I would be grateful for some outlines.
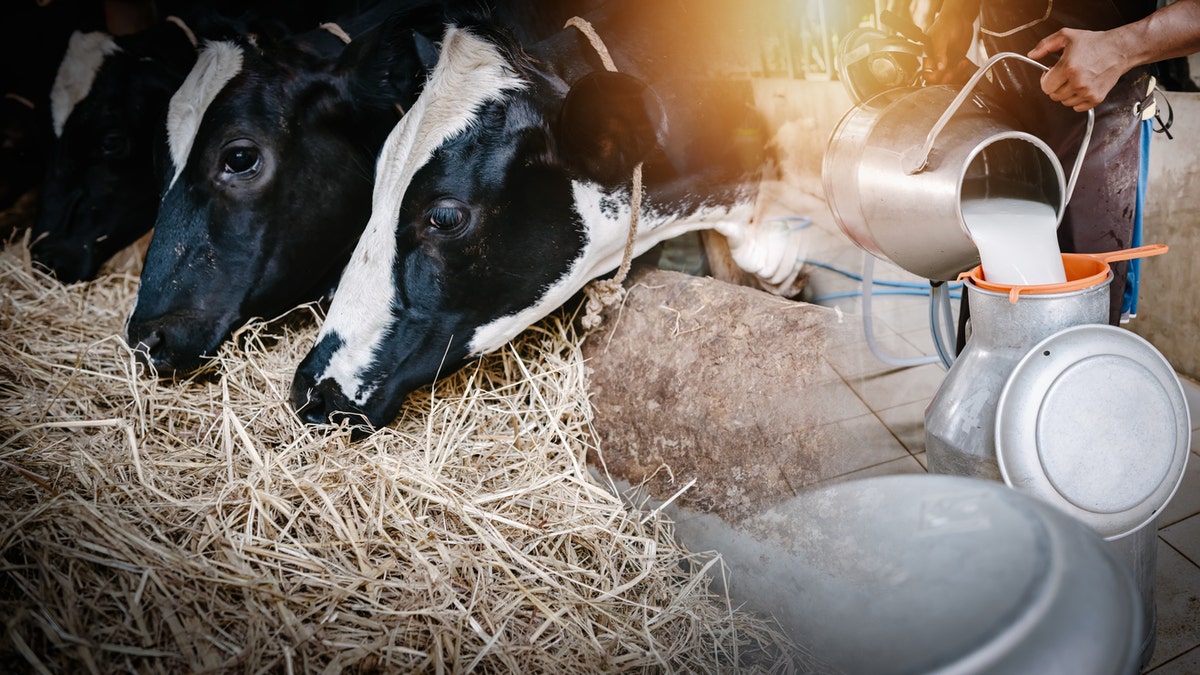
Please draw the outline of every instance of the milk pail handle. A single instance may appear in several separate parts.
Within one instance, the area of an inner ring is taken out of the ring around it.
[[[914,160],[907,169],[909,175],[921,172],[927,167],[930,154],[939,134],[973,91],[979,81],[993,65],[1002,60],[1013,58],[1033,65],[1047,72],[1049,67],[1018,53],[1002,52],[993,56],[977,70],[959,92],[945,111],[930,130],[922,147]],[[1089,109],[1086,130],[1067,185],[1064,203],[1069,202],[1090,141],[1094,125],[1094,110]]]

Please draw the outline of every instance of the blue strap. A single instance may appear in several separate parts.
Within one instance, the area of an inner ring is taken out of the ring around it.
[[[1152,132],[1153,118],[1141,121],[1139,168],[1136,193],[1135,211],[1131,247],[1141,246],[1143,242],[1143,218],[1145,210],[1145,200],[1149,167],[1150,141]],[[1128,262],[1122,309],[1122,314],[1132,317],[1137,314],[1140,271],[1141,259],[1135,259]]]

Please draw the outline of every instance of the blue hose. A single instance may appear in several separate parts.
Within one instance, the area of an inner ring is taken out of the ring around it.
[[[922,291],[913,289],[893,290],[881,290],[872,292],[872,296],[905,296],[930,297],[929,287]],[[817,304],[829,301],[849,298],[860,297],[864,294],[862,290],[856,290],[829,294],[813,298],[812,303]],[[950,299],[960,299],[962,294],[956,293],[950,293]],[[885,285],[881,282],[876,282],[876,285]]]
[[[924,291],[921,295],[928,295],[929,287],[929,283],[879,280],[875,279],[872,284],[879,286],[903,288],[916,289]],[[807,260],[805,263],[811,265],[832,271],[857,281],[863,281],[863,277],[851,271],[836,267],[830,264],[811,260]],[[956,282],[949,285],[952,290],[957,290],[961,288],[961,283]],[[887,293],[879,292],[878,294],[889,294]]]
[[[1149,170],[1150,141],[1153,127],[1153,118],[1141,121],[1139,168],[1137,184],[1133,231],[1130,247],[1142,246],[1143,241],[1143,219],[1145,208],[1145,200]],[[1141,259],[1133,259],[1128,262],[1122,306],[1122,319],[1133,318],[1137,315]]]

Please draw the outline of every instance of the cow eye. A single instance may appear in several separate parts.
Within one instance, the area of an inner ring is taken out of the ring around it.
[[[425,221],[428,226],[443,231],[449,231],[461,227],[469,219],[469,212],[467,208],[458,202],[444,201],[436,204],[428,209],[425,214]]]
[[[261,164],[260,153],[254,147],[234,147],[226,150],[222,157],[223,172],[230,175],[240,177],[247,177],[256,173]]]
[[[123,157],[128,154],[129,144],[127,136],[121,133],[114,132],[106,134],[101,140],[100,147],[100,152],[105,158],[116,159]]]

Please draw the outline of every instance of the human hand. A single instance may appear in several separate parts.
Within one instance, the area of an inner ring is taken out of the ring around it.
[[[718,222],[714,228],[726,237],[732,259],[743,270],[755,276],[766,290],[780,294],[788,292],[800,274],[806,261],[806,255],[810,242],[810,234],[806,229],[812,221],[805,217],[755,219],[749,223],[733,222]]]
[[[966,55],[974,36],[974,19],[979,7],[970,3],[963,4],[961,8],[953,6],[948,1],[928,29],[928,55],[925,60],[923,73],[925,81],[930,84],[960,84],[966,81],[976,66],[967,59]]]
[[[1028,53],[1029,58],[1039,60],[1052,53],[1062,52],[1057,63],[1041,77],[1042,90],[1052,99],[1079,112],[1084,112],[1094,107],[1104,100],[1118,80],[1128,69],[1122,57],[1123,50],[1114,44],[1111,32],[1082,30],[1065,28],[1045,38]]]

